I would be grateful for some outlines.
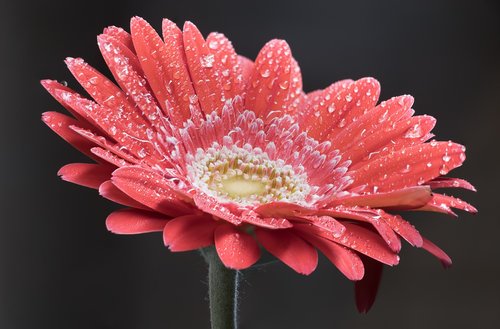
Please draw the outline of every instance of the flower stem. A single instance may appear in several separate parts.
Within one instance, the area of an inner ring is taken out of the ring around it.
[[[209,289],[209,296],[211,323],[211,329],[237,329],[238,325],[237,320],[237,310],[238,288],[240,272],[226,268],[217,255],[215,248],[211,247],[202,250],[202,254],[209,265],[209,273],[208,277]]]

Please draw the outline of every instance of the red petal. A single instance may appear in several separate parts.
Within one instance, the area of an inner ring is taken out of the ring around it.
[[[381,192],[394,190],[422,184],[440,175],[444,175],[453,169],[461,165],[465,159],[465,148],[461,145],[450,142],[439,142],[433,141],[431,142],[406,148],[370,162],[357,170],[349,173],[354,182],[350,187],[352,189],[366,184],[366,189],[375,187]]]
[[[370,309],[375,301],[382,276],[383,268],[382,264],[371,259],[366,257],[365,256],[363,260],[365,268],[365,275],[362,280],[355,282],[355,296],[356,304],[357,308],[360,313],[367,313]]]
[[[185,22],[183,30],[183,37],[185,48],[186,57],[190,74],[191,75],[195,90],[202,109],[205,114],[209,114],[215,111],[220,113],[224,102],[221,102],[222,94],[222,89],[215,75],[220,73],[214,68],[215,56],[206,45],[205,40],[195,25],[190,22]]]
[[[475,192],[476,190],[474,186],[468,182],[462,179],[457,178],[445,177],[438,177],[426,183],[427,184],[433,189],[446,188],[462,188],[473,191]]]
[[[236,215],[229,209],[214,198],[202,193],[198,193],[192,197],[197,207],[203,211],[218,217],[226,221],[235,225],[238,225],[242,223],[241,217]]]
[[[283,218],[266,217],[262,217],[258,214],[253,211],[247,211],[242,214],[241,220],[245,222],[257,226],[272,229],[282,229],[289,228],[293,226],[287,219]]]
[[[209,246],[214,244],[214,232],[218,224],[217,222],[205,215],[187,215],[172,219],[165,227],[163,233],[163,239],[166,246],[168,246],[171,251],[176,252],[194,250]]]
[[[100,147],[95,147],[91,148],[92,155],[93,154],[104,160],[109,163],[117,167],[128,166],[133,165],[133,164],[119,157],[111,151]]]
[[[300,274],[309,275],[316,269],[318,261],[318,255],[316,250],[309,244],[290,230],[276,230],[256,229],[255,233],[259,242],[273,255],[279,259],[284,263]]]
[[[123,167],[113,171],[112,183],[133,199],[158,212],[171,216],[177,216],[192,213],[193,209],[187,204],[180,200],[180,196],[174,191],[171,188],[163,176],[153,171],[139,167]]]
[[[117,234],[138,234],[154,232],[161,232],[167,223],[169,221],[164,216],[159,214],[135,209],[124,209],[113,212],[106,218],[106,228],[110,231]]]
[[[58,135],[78,150],[91,158],[96,159],[96,161],[101,162],[101,160],[93,155],[90,151],[91,148],[95,146],[95,144],[89,141],[78,134],[69,127],[71,126],[80,124],[80,122],[63,114],[56,112],[46,112],[42,114],[42,121]]]
[[[468,203],[455,197],[434,193],[431,200],[424,206],[416,210],[439,212],[445,213],[456,216],[450,208],[454,208],[466,211],[474,214],[478,212],[477,209]]]
[[[75,111],[66,102],[61,96],[60,92],[55,91],[65,91],[71,93],[75,93],[73,90],[65,86],[54,80],[42,80],[41,83],[44,88],[69,112],[78,120],[80,126],[84,128],[88,129],[92,127],[85,118]],[[46,112],[49,113],[51,112]]]
[[[206,44],[211,52],[214,56],[213,69],[212,73],[217,78],[218,78],[222,93],[222,97],[226,99],[232,99],[236,96],[241,96],[245,88],[246,83],[243,79],[242,73],[242,69],[240,65],[240,61],[232,45],[231,41],[226,38],[223,34],[217,33],[210,33],[206,40]]]
[[[441,249],[430,241],[424,238],[422,248],[430,253],[436,257],[441,263],[444,268],[448,268],[452,266],[452,261],[450,257]]]
[[[163,37],[166,51],[165,56],[165,62],[170,64],[168,68],[169,75],[174,78],[171,85],[172,90],[172,94],[175,99],[173,103],[179,105],[179,110],[184,120],[191,118],[196,122],[201,118],[202,114],[198,101],[192,96],[195,94],[185,56],[182,31],[170,20],[164,18],[162,25]]]
[[[64,180],[70,182],[83,186],[95,189],[98,189],[101,184],[105,181],[110,180],[111,174],[116,168],[113,166],[97,164],[81,163],[73,163],[64,166],[58,171],[58,175]]]
[[[385,264],[390,265],[397,265],[399,262],[399,256],[390,249],[389,248],[384,240],[377,234],[358,225],[346,222],[341,223],[346,227],[346,231],[340,238],[335,238],[321,230],[313,226],[305,227],[304,229],[304,224],[297,224],[293,227],[306,230],[306,232],[310,232],[337,243],[357,251]]]
[[[183,51],[182,43],[180,43],[179,36],[180,30],[172,28],[171,33],[167,41],[168,45],[164,43],[154,29],[143,19],[135,16],[131,21],[131,26],[132,36],[135,48],[148,82],[160,106],[169,117],[174,124],[179,127],[190,117],[191,113],[189,106],[185,100],[179,100],[179,93],[184,93],[188,92],[191,97],[195,94],[188,77],[185,60],[181,55]],[[175,109],[171,110],[167,107],[167,103]],[[197,102],[193,102],[193,106],[197,107]],[[183,82],[177,81],[182,77]],[[171,55],[169,51],[173,52]]]
[[[367,206],[373,208],[407,209],[412,209],[420,207],[426,204],[431,198],[431,189],[427,186],[415,186],[407,188],[401,189],[389,192],[350,196],[342,198],[336,199],[329,203],[327,207],[332,207],[337,205],[352,206]]]
[[[371,224],[377,231],[387,244],[388,247],[395,252],[399,252],[401,248],[401,242],[389,224],[384,220],[380,220],[383,214],[368,208],[351,208],[337,207],[334,209],[322,210],[320,213],[335,217],[341,219],[348,219],[365,222]],[[338,235],[333,237],[338,238]]]
[[[362,261],[356,253],[336,243],[309,233],[299,231],[304,238],[310,243],[321,251],[339,270],[342,273],[350,280],[356,281],[362,279],[364,275],[364,267]]]
[[[104,29],[103,34],[109,35],[110,36],[114,38],[132,51],[135,51],[134,48],[131,35],[123,29],[119,27],[113,26],[111,26]]]
[[[99,194],[105,198],[116,203],[129,207],[152,211],[152,209],[147,207],[133,199],[119,189],[113,184],[111,180],[108,180],[100,185],[99,190]]]
[[[251,76],[253,72],[254,66],[254,62],[249,59],[243,56],[239,55],[238,56],[238,62],[241,69],[242,77],[242,86],[243,90],[247,89],[250,83]]]
[[[249,267],[256,263],[260,256],[260,250],[258,245],[254,238],[248,234],[235,228],[233,225],[225,224],[217,227],[215,231],[215,244],[217,252],[222,262],[226,267],[237,270],[241,270]]]
[[[380,85],[377,80],[370,78],[364,78],[351,83],[347,88],[340,90],[335,97],[327,99],[325,94],[325,101],[320,103],[316,110],[313,111],[313,115],[308,118],[309,135],[319,141],[329,140],[338,133],[345,127],[367,111],[372,109],[377,102],[380,91]]]
[[[282,40],[271,40],[262,49],[258,55],[255,62],[254,69],[245,101],[245,107],[255,112],[256,115],[262,118],[267,122],[273,118],[278,117],[286,113],[293,100],[290,98],[290,91],[292,64],[292,60],[290,48],[286,42]]]

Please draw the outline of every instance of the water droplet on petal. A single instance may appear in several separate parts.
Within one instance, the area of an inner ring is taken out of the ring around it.
[[[264,69],[266,70],[262,70],[260,73],[263,78],[265,78],[269,77],[271,73],[269,69]]]

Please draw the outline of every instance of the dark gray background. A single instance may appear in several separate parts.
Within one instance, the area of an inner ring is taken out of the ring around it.
[[[238,52],[253,58],[267,40],[278,37],[288,40],[302,69],[306,91],[324,87],[334,80],[372,75],[382,82],[382,99],[408,92],[416,97],[415,110],[420,114],[426,113],[439,118],[435,131],[440,139],[453,139],[468,146],[468,161],[452,174],[470,179],[480,192],[457,192],[479,208],[479,216],[462,214],[458,220],[435,214],[417,214],[410,216],[419,229],[450,253],[455,266],[445,272],[434,259],[422,251],[404,247],[401,264],[386,271],[378,300],[369,315],[357,315],[354,305],[351,282],[345,279],[323,257],[316,272],[309,277],[302,277],[280,264],[246,272],[242,295],[241,328],[500,328],[500,264],[498,198],[500,71],[500,6],[494,1],[341,1],[247,1],[241,2],[191,1],[47,1],[31,2],[1,0],[0,7],[1,172],[2,180],[0,242],[0,328],[14,329],[21,328],[208,328],[208,307],[206,299],[205,265],[197,253],[171,254],[163,247],[160,235],[126,237],[109,234],[104,227],[104,218],[115,207],[98,196],[96,192],[60,181],[56,176],[59,166],[85,159],[41,124],[40,113],[49,110],[62,110],[38,84],[40,78],[67,80],[73,88],[76,83],[61,61],[67,56],[80,56],[104,71],[94,37],[107,25],[127,26],[130,16],[141,15],[159,29],[162,16],[180,23],[192,19],[205,34],[214,30],[225,33],[232,41]]]

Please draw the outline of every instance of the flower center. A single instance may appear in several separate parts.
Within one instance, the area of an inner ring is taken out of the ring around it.
[[[244,147],[232,146],[221,146],[216,142],[211,147],[205,150],[198,148],[195,155],[188,155],[188,174],[192,185],[223,202],[235,202],[243,206],[274,201],[284,201],[303,204],[311,189],[307,181],[307,176],[302,167],[294,168],[279,159],[274,160],[269,158],[268,154],[259,148],[254,148],[247,143]]]

